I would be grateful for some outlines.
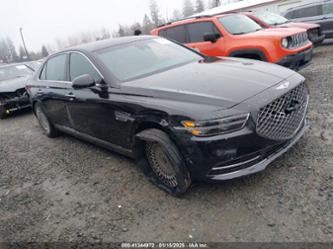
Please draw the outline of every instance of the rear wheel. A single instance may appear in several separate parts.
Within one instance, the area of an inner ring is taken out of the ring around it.
[[[173,196],[180,196],[187,191],[191,184],[191,179],[189,171],[186,167],[178,149],[174,143],[171,140],[167,134],[160,130],[156,129],[148,129],[137,135],[145,141],[144,148],[144,156],[150,169],[147,174],[153,182],[156,185]]]
[[[46,135],[51,138],[55,137],[59,135],[59,133],[53,125],[49,120],[46,115],[41,105],[42,104],[37,103],[34,108],[37,119],[45,135]]]

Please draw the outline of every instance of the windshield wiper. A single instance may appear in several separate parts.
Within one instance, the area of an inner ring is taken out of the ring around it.
[[[238,35],[247,34],[249,32],[240,32],[236,33],[233,33],[233,35]]]

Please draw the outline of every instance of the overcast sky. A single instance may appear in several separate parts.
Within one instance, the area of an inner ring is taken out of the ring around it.
[[[21,44],[19,33],[19,28],[22,27],[28,49],[38,52],[43,44],[48,44],[55,45],[55,38],[64,39],[71,35],[86,31],[91,31],[98,30],[103,27],[110,30],[117,30],[119,24],[131,24],[137,21],[141,22],[145,13],[149,13],[149,6],[150,0],[1,0],[0,11],[0,38],[8,36],[12,39],[17,47]],[[170,16],[175,8],[181,9],[183,0],[156,0],[164,17],[168,12]]]

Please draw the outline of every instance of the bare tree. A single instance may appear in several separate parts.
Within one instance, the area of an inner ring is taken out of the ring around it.
[[[150,9],[151,19],[153,22],[155,26],[156,27],[160,25],[161,21],[160,15],[160,11],[158,6],[155,0],[151,0],[150,5]]]
[[[143,19],[142,26],[142,33],[145,34],[149,34],[152,29],[153,29],[155,25],[154,24],[147,14],[145,14]]]
[[[108,39],[112,37],[111,36],[109,29],[108,31],[105,27],[103,27],[100,32],[100,34],[98,38],[100,40]]]

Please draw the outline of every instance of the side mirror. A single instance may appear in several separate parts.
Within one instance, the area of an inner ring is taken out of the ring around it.
[[[221,39],[221,35],[216,33],[207,33],[209,34],[205,34],[204,37],[204,41],[215,43],[220,37]]]
[[[73,79],[72,86],[74,88],[85,88],[90,87],[95,85],[95,81],[89,74],[86,74],[79,76]]]

